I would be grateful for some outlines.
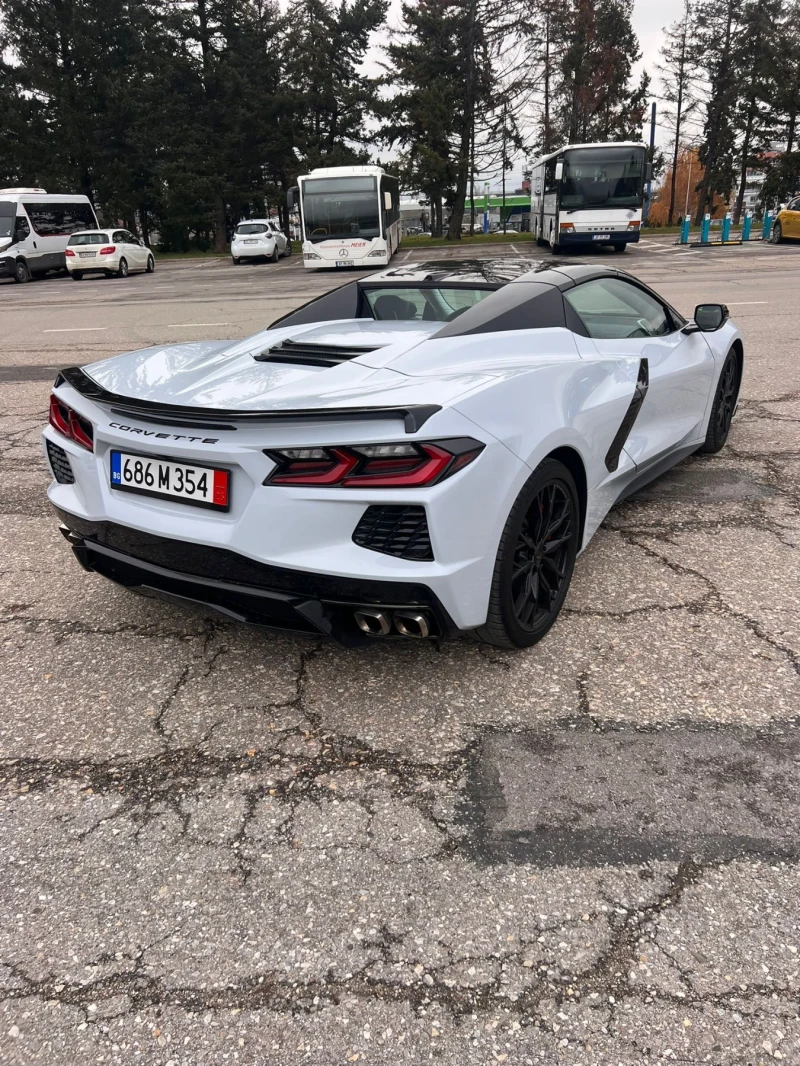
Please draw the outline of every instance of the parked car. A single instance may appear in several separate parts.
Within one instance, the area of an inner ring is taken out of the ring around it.
[[[773,225],[771,233],[771,243],[780,243],[785,239],[800,239],[800,196],[792,198],[787,204],[782,205]]]
[[[80,564],[128,588],[185,601],[254,624],[356,641],[473,635],[505,649],[529,647],[549,632],[565,601],[577,553],[586,546],[611,507],[693,452],[716,453],[726,444],[745,360],[742,339],[723,304],[700,304],[689,322],[645,283],[612,267],[500,257],[496,260],[413,262],[341,286],[288,314],[249,339],[162,345],[63,370],[55,382],[44,440],[53,478],[48,493]]]
[[[71,236],[65,252],[67,269],[74,281],[81,281],[87,273],[102,274],[109,277],[127,277],[130,272],[141,272],[154,273],[155,261],[152,250],[128,230],[116,229],[79,231]]]
[[[16,282],[23,283],[44,275],[49,271],[66,268],[65,251],[70,235],[98,224],[92,205],[84,194],[48,194],[43,188],[0,188],[0,277],[13,277]]]
[[[276,221],[270,219],[255,219],[242,222],[236,227],[231,243],[231,252],[233,264],[238,265],[242,259],[250,259],[265,258],[274,263],[282,256],[289,257],[292,251],[291,242]]]

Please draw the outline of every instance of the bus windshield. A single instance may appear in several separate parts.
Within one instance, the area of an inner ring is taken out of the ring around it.
[[[637,208],[642,206],[645,157],[645,148],[626,148],[605,147],[567,150],[564,154],[564,167],[561,185],[560,206],[565,210],[595,209],[604,207]]]
[[[302,186],[302,204],[305,238],[313,242],[318,242],[333,238],[360,237],[370,239],[380,236],[379,205],[374,177],[345,177],[347,178],[307,179]]]

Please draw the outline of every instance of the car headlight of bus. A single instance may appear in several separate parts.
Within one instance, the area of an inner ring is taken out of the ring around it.
[[[323,258],[318,254],[313,252],[304,252],[304,259],[319,259]]]
[[[367,258],[374,257],[381,257],[386,255],[386,249],[377,249],[368,253]]]

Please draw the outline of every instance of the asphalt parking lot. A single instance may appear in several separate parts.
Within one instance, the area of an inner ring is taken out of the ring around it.
[[[728,445],[718,456],[691,459],[612,512],[579,563],[564,613],[547,640],[526,654],[505,653],[471,644],[387,646],[359,650],[265,634],[134,596],[78,568],[48,509],[39,437],[54,369],[149,344],[214,337],[242,338],[341,279],[304,272],[300,260],[233,268],[228,260],[160,263],[154,276],[0,285],[0,507],[6,532],[0,566],[0,1061],[11,1066],[139,1063],[143,1066],[401,1064],[609,1066],[675,1062],[747,1065],[800,1062],[800,730],[800,299],[800,245],[680,251],[664,237],[614,257],[687,313],[701,300],[724,300],[745,334],[746,365],[740,409]],[[401,249],[396,263],[424,257]]]

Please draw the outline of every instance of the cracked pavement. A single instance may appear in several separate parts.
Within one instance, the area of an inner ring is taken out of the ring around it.
[[[294,261],[272,274],[266,314],[259,267],[167,267],[122,289],[54,280],[0,288],[0,303],[29,341],[12,340],[0,356],[0,507],[7,532],[0,571],[0,1057],[3,1066],[294,1064],[627,1066],[670,1062],[735,1066],[800,1062],[800,831],[800,622],[800,376],[797,248],[631,256],[627,265],[686,312],[699,300],[724,299],[744,331],[747,361],[742,400],[728,447],[716,457],[694,457],[613,510],[579,563],[563,615],[545,642],[526,654],[507,653],[465,642],[346,650],[332,644],[266,634],[125,592],[75,565],[48,507],[39,439],[50,383],[48,367],[103,356],[71,333],[36,350],[29,339],[63,321],[113,321],[129,341],[184,339],[164,327],[204,297],[238,320],[230,335],[245,336],[301,295],[306,279]]]

